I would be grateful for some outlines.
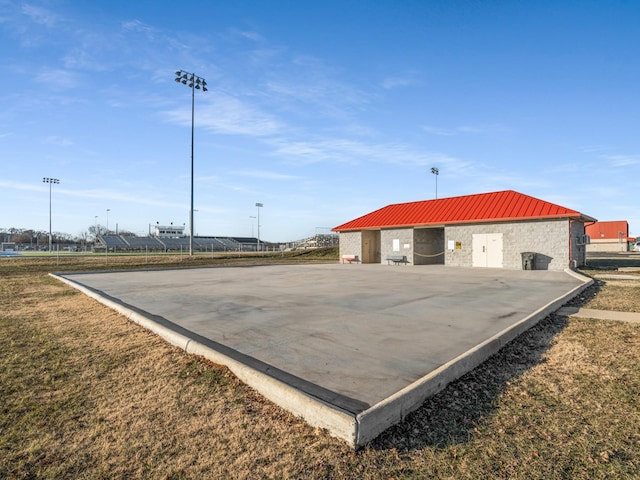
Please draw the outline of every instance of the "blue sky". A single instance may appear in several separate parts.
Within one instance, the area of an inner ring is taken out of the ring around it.
[[[256,236],[256,202],[260,202],[261,238],[271,241],[295,240],[321,232],[388,204],[435,198],[439,198],[510,189],[577,210],[600,220],[628,220],[631,234],[640,236],[639,174],[640,170],[640,2],[632,1],[304,1],[45,1],[0,0],[0,228],[49,229],[49,185],[42,182],[44,176],[61,180],[52,189],[52,230],[77,235],[98,223],[145,235],[151,223],[190,225],[191,89],[174,81],[174,72],[182,69],[207,79],[209,92],[195,91],[195,234],[202,235]]]

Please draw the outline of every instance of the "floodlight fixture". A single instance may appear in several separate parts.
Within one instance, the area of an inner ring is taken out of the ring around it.
[[[193,254],[194,219],[194,133],[195,89],[200,89],[204,92],[208,91],[205,87],[206,83],[205,79],[192,73],[187,72],[183,70],[175,71],[175,81],[188,86],[192,91],[192,112],[191,139],[191,197],[189,217],[190,217],[190,230],[189,253],[192,257]]]
[[[435,196],[436,200],[438,198],[437,187],[437,181],[439,173],[439,169],[435,167],[432,167],[431,169],[431,173],[435,175]]]
[[[50,192],[49,199],[49,253],[52,249],[52,184],[59,184],[60,180],[55,178],[43,177],[43,183],[48,183]]]

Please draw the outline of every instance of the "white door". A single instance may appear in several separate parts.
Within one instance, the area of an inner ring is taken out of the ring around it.
[[[503,268],[503,238],[502,233],[493,233],[489,234],[473,234],[472,239],[472,267]]]
[[[496,233],[492,234],[487,234],[487,249],[488,253],[487,258],[487,267],[494,268],[503,268],[503,237],[502,233]]]
[[[487,263],[487,255],[486,234],[473,234],[472,239],[472,267],[486,267]]]

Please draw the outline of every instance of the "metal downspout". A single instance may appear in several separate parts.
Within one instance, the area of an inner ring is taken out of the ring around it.
[[[570,219],[569,224],[569,258],[570,264],[568,268],[573,269],[574,260],[573,249],[572,227],[573,227],[574,220]]]

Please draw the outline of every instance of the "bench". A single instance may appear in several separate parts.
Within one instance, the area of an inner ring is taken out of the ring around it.
[[[401,263],[407,264],[408,262],[407,258],[406,256],[398,255],[390,255],[392,256],[387,256],[386,259],[388,263],[393,262],[397,265]]]
[[[342,258],[342,263],[345,263],[345,261],[349,263],[356,262],[354,263],[359,263],[359,257],[356,255],[348,255],[344,254],[346,255],[342,255],[341,260]]]

